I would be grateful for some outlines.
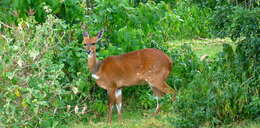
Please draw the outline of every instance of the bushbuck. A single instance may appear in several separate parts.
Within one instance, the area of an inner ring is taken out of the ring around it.
[[[101,38],[103,34],[103,31],[101,31],[94,37],[90,37],[87,31],[83,33],[83,43],[85,48],[88,55],[88,67],[90,71],[98,86],[106,90],[108,94],[108,122],[111,123],[113,105],[116,105],[119,120],[122,120],[121,107],[122,109],[122,88],[125,87],[147,83],[150,85],[157,101],[157,105],[156,110],[154,114],[156,114],[160,111],[159,98],[165,94],[173,94],[174,90],[167,85],[166,80],[171,70],[172,66],[172,62],[168,56],[163,52],[157,49],[152,48],[148,48],[131,52],[125,54],[114,56],[110,56],[102,60],[96,60],[96,44]]]

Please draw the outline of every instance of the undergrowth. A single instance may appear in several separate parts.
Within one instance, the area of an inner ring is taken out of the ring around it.
[[[161,101],[167,111],[172,112],[177,117],[169,117],[168,122],[176,127],[199,127],[207,124],[213,127],[241,120],[257,118],[260,114],[259,84],[260,80],[259,51],[259,8],[255,7],[246,8],[229,3],[224,5],[220,3],[202,3],[187,1],[180,2],[158,1],[138,2],[134,5],[127,0],[95,0],[91,8],[82,1],[74,2],[67,0],[58,2],[55,7],[50,3],[43,3],[36,7],[39,11],[34,15],[33,9],[29,14],[13,15],[0,22],[0,98],[0,127],[61,127],[73,120],[86,122],[92,119],[90,115],[102,117],[106,114],[107,106],[107,94],[104,90],[96,86],[86,66],[87,57],[82,48],[82,31],[88,31],[92,35],[101,29],[105,30],[104,38],[98,43],[98,58],[102,59],[108,56],[120,54],[139,49],[152,47],[160,49],[170,56],[174,62],[172,71],[167,81],[177,92],[176,101],[172,102],[167,96]],[[220,37],[231,38],[236,48],[227,44],[223,44],[223,50],[214,57],[209,59],[200,59],[187,44],[177,48],[173,48],[172,40]],[[139,105],[137,109],[149,109],[154,108],[155,101],[148,87],[144,86],[136,86],[124,90],[125,104],[135,106]],[[24,7],[17,6],[21,13],[25,13],[32,5],[25,2]],[[1,6],[1,14],[6,13],[5,17],[13,11],[11,7],[8,11]],[[76,8],[61,13],[64,6]],[[45,15],[39,18],[41,10]],[[73,12],[79,10],[80,14]],[[8,21],[11,17],[15,20]]]

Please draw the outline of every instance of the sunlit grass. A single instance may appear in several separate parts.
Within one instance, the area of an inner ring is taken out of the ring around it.
[[[217,38],[215,39],[201,39],[183,40],[177,40],[169,43],[169,45],[170,45],[175,48],[180,48],[182,45],[187,44],[191,45],[192,50],[194,51],[196,55],[200,56],[204,55],[208,55],[209,57],[213,57],[222,50],[223,44],[226,43],[230,44],[234,48],[235,45],[234,44],[231,40],[232,39],[227,38],[223,39]]]

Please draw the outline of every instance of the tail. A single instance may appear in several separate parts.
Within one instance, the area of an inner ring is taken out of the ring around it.
[[[169,56],[167,56],[169,63],[169,74],[172,70],[173,64],[173,62]]]
[[[169,69],[170,73],[172,71],[173,63],[171,59],[169,59],[169,64],[170,64]]]
[[[176,99],[176,92],[173,88],[169,86],[170,90],[170,94],[174,95],[172,96],[172,100],[175,101]],[[171,73],[173,66],[173,62],[170,58],[170,57],[167,56],[169,61],[169,75]]]

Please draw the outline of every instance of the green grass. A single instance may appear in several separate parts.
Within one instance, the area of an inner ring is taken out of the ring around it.
[[[131,111],[125,110],[123,113],[123,118],[122,122],[118,121],[116,112],[113,113],[113,119],[112,124],[108,124],[106,116],[94,119],[92,119],[87,122],[76,122],[78,121],[73,122],[68,126],[71,128],[174,128],[173,124],[168,120],[176,117],[175,116],[172,112],[161,112],[156,116],[152,116],[152,113],[147,111],[148,110],[143,110]],[[244,120],[246,121],[234,122],[235,123],[219,126],[216,127],[223,128],[260,128],[260,120],[253,121],[251,120]],[[206,123],[204,127],[203,125],[202,128],[210,128],[213,126],[208,126]]]
[[[71,123],[69,127],[74,128],[110,128],[108,127],[117,128],[170,128],[174,127],[172,125],[167,119],[172,118],[174,118],[174,115],[169,112],[162,112],[155,116],[152,116],[152,112],[145,110],[141,110],[133,111],[125,110],[123,113],[123,119],[121,122],[117,120],[117,115],[115,111],[113,114],[113,119],[112,124],[108,124],[107,122],[107,118],[105,117],[101,117],[98,119],[92,119],[87,122],[75,122]]]
[[[253,121],[251,120],[244,120],[246,121],[237,122],[230,124],[221,126],[221,128],[260,128],[260,120]]]
[[[233,49],[235,45],[234,44],[229,38],[223,39],[215,38],[217,39],[201,39],[183,40],[174,41],[168,44],[173,45],[171,46],[175,48],[179,48],[183,45],[186,44],[190,44],[192,48],[196,55],[200,56],[204,55],[208,55],[209,57],[213,57],[222,50],[223,44],[226,43],[231,44],[233,47]]]

